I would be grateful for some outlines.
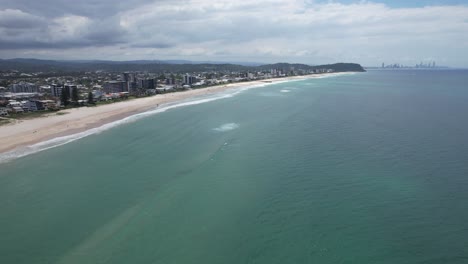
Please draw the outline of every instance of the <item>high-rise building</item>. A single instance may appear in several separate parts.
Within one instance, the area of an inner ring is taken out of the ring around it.
[[[31,83],[24,82],[20,82],[20,83],[10,85],[9,88],[10,92],[15,93],[37,93],[39,92],[39,88],[38,86]]]
[[[104,83],[103,88],[104,92],[109,93],[113,93],[126,92],[129,90],[128,83],[123,81],[111,81]]]
[[[188,74],[187,73],[184,77],[184,84],[187,85],[191,85],[197,82],[198,81],[196,77],[195,76],[191,76]]]
[[[133,73],[127,72],[123,72],[121,76],[123,81],[125,82],[132,83],[130,82],[135,82],[135,74]]]
[[[138,88],[141,89],[155,89],[155,79],[142,79],[138,81]]]
[[[156,87],[156,80],[154,79],[149,79],[148,78],[147,83],[146,89],[155,89]]]
[[[175,85],[176,83],[176,81],[174,77],[170,78],[166,78],[165,83],[167,85]]]
[[[64,85],[64,89],[67,89],[69,94],[71,95],[74,88],[76,88],[77,90],[77,85],[68,83]]]
[[[187,73],[184,77],[184,84],[189,85],[191,84],[190,81],[191,76],[188,74]]]
[[[55,97],[60,98],[63,91],[63,86],[55,84],[50,85],[51,87],[51,95]]]
[[[137,83],[136,77],[134,73],[127,72],[123,72],[121,76],[122,80],[125,84],[126,88],[127,89],[125,90],[129,92],[134,89],[139,85],[135,84]]]

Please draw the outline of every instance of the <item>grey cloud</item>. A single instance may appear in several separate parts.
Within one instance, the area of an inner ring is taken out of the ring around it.
[[[87,38],[82,39],[75,39],[55,41],[40,41],[32,39],[28,39],[0,40],[0,49],[8,49],[12,50],[19,49],[68,49],[72,48],[93,47],[99,47],[113,45],[123,43],[123,41],[119,39],[115,39],[95,40]]]
[[[120,26],[120,19],[116,16],[103,19],[91,19],[87,17],[75,16],[65,16],[54,19],[48,19],[45,17],[41,17],[19,10],[8,9],[4,10],[0,10],[0,48],[5,49],[62,49],[92,46],[104,46],[124,43],[129,40],[124,39],[128,32]]]
[[[2,0],[0,4],[0,37],[0,48],[5,49],[56,49],[95,46],[100,46],[131,43],[133,38],[132,33],[121,27],[120,22],[119,13],[124,12],[148,3],[153,3],[155,0],[129,0],[125,1],[103,0],[99,1],[93,0],[81,0],[72,2],[68,0],[43,0],[39,1],[21,0]],[[89,20],[90,24],[85,28],[81,28],[75,32],[67,32],[66,29],[60,29],[60,23],[65,27],[70,26],[69,21],[54,21],[54,19],[63,17],[66,16],[80,16]],[[67,33],[74,33],[68,36]],[[158,45],[162,47],[165,45]]]
[[[112,17],[102,20],[96,20],[92,21],[92,25],[87,33],[82,37],[96,43],[109,44],[125,43],[127,41],[125,37],[130,33],[119,25],[120,21],[117,17]]]
[[[112,31],[99,31],[101,30],[91,32],[82,37],[87,40],[91,43],[95,45],[104,45],[119,44],[126,43],[126,41],[124,37],[120,34],[121,31],[117,29],[118,30]]]
[[[154,41],[156,42],[147,42],[131,44],[128,46],[135,48],[150,48],[165,49],[175,47],[176,45],[172,43],[160,42]]]
[[[17,54],[23,51],[33,54],[35,50],[59,56],[78,54],[85,48],[90,58],[155,58],[167,56],[198,56],[215,60],[217,56],[231,56],[235,58],[250,58],[257,61],[290,59],[296,61],[315,63],[330,60],[363,59],[364,63],[402,57],[412,59],[424,56],[441,57],[446,54],[455,58],[467,56],[453,56],[443,49],[448,46],[453,50],[464,50],[468,41],[466,23],[467,7],[437,7],[396,9],[369,1],[360,1],[348,6],[335,1],[323,1],[319,4],[311,0],[259,0],[254,2],[221,0],[214,1],[206,0],[129,0],[125,1],[105,0],[75,0],[70,4],[70,0],[1,0],[0,9],[18,9],[21,13],[10,12],[8,16],[0,16],[0,49],[14,49]]]
[[[39,40],[24,38],[16,38],[18,39],[8,40],[0,39],[0,49],[8,49],[12,50],[19,49],[17,50],[24,49],[66,49],[88,47],[99,47],[112,45],[122,43],[119,39],[106,39],[103,41],[99,40],[99,41],[87,38],[76,38],[72,39],[55,41]]]
[[[0,49],[18,50],[23,49],[66,49],[87,46],[91,45],[88,41],[75,42],[64,41],[58,42],[48,42],[32,40],[16,41],[8,41],[0,40]]]
[[[214,54],[214,55],[225,56],[234,55],[231,51],[225,50],[217,50],[219,51],[215,51]]]
[[[71,14],[96,18],[111,16],[123,11],[129,10],[142,5],[157,2],[167,2],[170,0],[161,0],[157,1],[153,0],[127,0],[123,1],[107,0],[32,0],[2,0],[0,7],[11,9],[19,9],[29,13],[41,16],[54,17],[61,16],[67,14]]]
[[[35,28],[40,27],[45,25],[46,21],[45,19],[40,17],[23,12],[21,10],[9,9],[4,10],[0,10],[0,28],[20,29],[31,28]]]

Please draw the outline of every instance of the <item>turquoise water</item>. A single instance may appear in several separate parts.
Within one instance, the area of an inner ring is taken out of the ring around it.
[[[468,71],[377,71],[337,77],[283,83],[245,91],[235,96],[201,104],[176,108],[107,130],[64,145],[11,161],[0,165],[0,263],[372,263],[468,263],[468,124],[465,119],[468,112]]]

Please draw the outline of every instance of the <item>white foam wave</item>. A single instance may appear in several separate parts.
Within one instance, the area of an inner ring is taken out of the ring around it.
[[[283,89],[279,91],[282,93],[288,93],[292,91],[287,89]]]
[[[228,124],[224,124],[219,127],[212,129],[219,132],[224,132],[228,131],[233,130],[239,127],[239,125],[235,123],[226,123]]]
[[[262,92],[258,94],[259,96],[266,97],[278,97],[282,96],[278,93],[274,92]]]
[[[163,105],[155,109],[145,112],[133,115],[120,120],[105,124],[99,127],[90,129],[82,132],[70,135],[59,137],[32,145],[15,149],[11,151],[3,153],[0,153],[0,163],[8,162],[14,159],[22,157],[59,146],[81,139],[90,135],[97,134],[120,125],[135,121],[148,116],[164,112],[170,109],[187,106],[200,104],[234,96],[250,89],[259,88],[274,84],[286,83],[286,82],[303,80],[308,78],[302,78],[304,79],[287,80],[269,83],[264,83],[242,87],[233,88],[217,94],[202,98],[200,97]],[[230,123],[214,129],[216,131],[226,131],[238,128],[239,125],[234,123]],[[338,74],[323,77],[325,78],[337,76]]]
[[[224,93],[222,94],[218,94],[214,96],[189,100],[163,105],[155,109],[149,111],[136,114],[117,121],[105,124],[99,127],[93,128],[79,133],[55,138],[28,146],[15,149],[11,151],[0,154],[0,163],[8,162],[14,159],[22,157],[69,143],[81,139],[90,135],[97,134],[123,124],[133,122],[142,118],[167,111],[167,110],[185,106],[195,105],[213,101],[234,96],[236,93]]]
[[[324,75],[314,76],[314,79],[320,79],[336,77],[346,75],[350,75],[359,74],[356,72],[339,72],[337,73],[332,73]]]

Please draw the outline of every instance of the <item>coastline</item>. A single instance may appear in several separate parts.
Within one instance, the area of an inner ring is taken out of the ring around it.
[[[68,136],[83,132],[92,129],[142,113],[164,107],[164,104],[180,102],[192,98],[201,96],[214,95],[227,90],[244,88],[252,86],[276,84],[281,82],[316,78],[346,74],[347,73],[326,73],[319,74],[267,79],[209,87],[181,92],[165,94],[131,100],[93,107],[85,107],[63,110],[64,115],[51,115],[22,121],[2,126],[0,136],[0,154],[4,154],[20,148],[24,148],[30,146],[56,138]]]

